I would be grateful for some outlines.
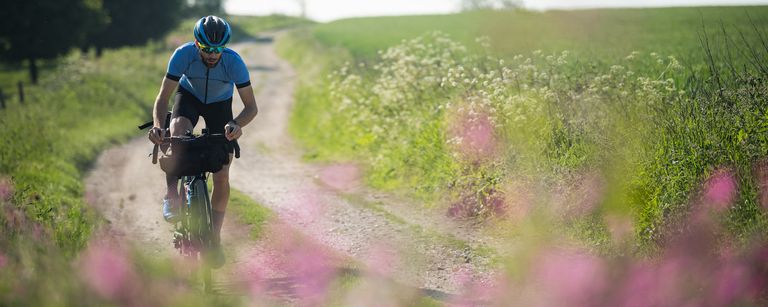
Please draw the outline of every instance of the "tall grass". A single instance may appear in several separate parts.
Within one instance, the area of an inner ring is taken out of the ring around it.
[[[88,218],[88,208],[84,205],[81,177],[100,149],[125,139],[134,134],[135,124],[148,116],[157,80],[162,76],[165,59],[162,55],[166,50],[151,46],[110,52],[98,60],[81,59],[79,55],[73,55],[61,64],[56,71],[41,81],[41,86],[29,88],[25,105],[12,100],[9,108],[0,112],[0,134],[6,145],[0,149],[0,172],[11,179],[14,192],[7,205],[13,204],[34,222],[51,230],[50,234],[58,246],[70,256],[84,245],[93,224]],[[6,228],[9,237],[14,236],[15,230]]]
[[[689,212],[688,200],[695,198],[703,181],[722,170],[733,171],[739,182],[740,196],[728,216],[730,232],[746,244],[754,235],[765,236],[765,218],[758,203],[760,192],[754,170],[765,154],[764,119],[764,40],[761,26],[744,15],[748,27],[698,27],[700,34],[686,40],[697,40],[699,58],[678,58],[649,51],[631,52],[612,63],[596,64],[567,52],[536,52],[514,56],[501,55],[486,39],[467,46],[443,34],[423,35],[379,51],[376,60],[364,57],[340,67],[323,80],[300,86],[293,125],[305,124],[308,128],[292,130],[321,159],[340,157],[362,160],[368,167],[368,183],[381,188],[408,188],[412,194],[429,202],[449,203],[451,214],[458,216],[485,216],[525,211],[545,203],[556,206],[565,216],[577,212],[581,218],[565,219],[570,232],[598,248],[608,240],[607,226],[599,217],[608,214],[631,216],[640,246],[648,247],[663,240],[664,229]],[[521,203],[517,195],[544,190],[547,197]],[[293,36],[295,46],[310,46],[312,37]]]
[[[762,306],[766,301],[765,281],[767,185],[765,154],[766,89],[763,62],[767,51],[745,40],[734,42],[741,34],[736,30],[725,35],[729,40],[712,41],[702,30],[699,59],[685,59],[707,69],[692,69],[673,56],[635,51],[608,65],[586,65],[568,53],[533,52],[501,60],[483,40],[471,48],[440,33],[423,35],[381,50],[375,60],[348,61],[325,77],[317,73],[302,77],[292,124],[294,134],[311,149],[313,159],[358,159],[368,166],[369,184],[407,190],[427,200],[446,195],[449,213],[458,217],[501,216],[494,229],[505,244],[505,265],[490,284],[457,273],[454,277],[464,281],[459,292],[448,301],[458,306],[555,305],[587,306],[718,305]],[[312,36],[302,33],[290,36],[282,50],[295,62],[305,59],[295,54],[325,55]],[[741,53],[740,63],[754,63],[750,66],[734,65],[730,58]]]

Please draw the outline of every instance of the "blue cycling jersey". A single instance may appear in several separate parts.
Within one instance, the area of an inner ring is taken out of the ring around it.
[[[222,51],[221,59],[214,67],[209,68],[203,61],[194,42],[189,42],[176,49],[170,59],[166,77],[179,82],[179,85],[190,92],[202,102],[208,104],[227,100],[233,96],[233,85],[242,88],[250,85],[249,73],[245,64],[239,55],[233,50],[226,48]]]

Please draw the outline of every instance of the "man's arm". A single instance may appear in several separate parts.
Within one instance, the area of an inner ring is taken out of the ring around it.
[[[253,86],[249,85],[238,89],[238,93],[244,105],[244,109],[234,118],[235,124],[231,122],[226,125],[225,129],[227,138],[231,140],[239,138],[242,134],[241,128],[249,124],[258,113],[258,109],[252,87]]]
[[[154,143],[159,145],[162,141],[161,131],[165,125],[166,115],[168,111],[168,102],[172,93],[176,88],[179,82],[168,78],[169,77],[164,77],[159,93],[155,101],[153,111],[153,127],[149,133],[149,139]]]

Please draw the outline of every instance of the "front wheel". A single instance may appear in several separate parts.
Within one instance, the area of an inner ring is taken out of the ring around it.
[[[212,276],[211,267],[208,262],[208,255],[213,246],[213,231],[212,208],[208,192],[206,180],[202,177],[197,177],[189,184],[187,192],[188,200],[190,238],[198,247],[198,251],[199,261],[202,261],[202,267],[201,275],[205,291],[212,292]]]

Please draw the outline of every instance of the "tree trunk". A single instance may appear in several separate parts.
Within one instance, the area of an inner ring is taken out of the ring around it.
[[[30,80],[33,85],[39,84],[38,83],[38,69],[36,59],[36,57],[32,56],[28,57],[29,63],[29,68]]]

